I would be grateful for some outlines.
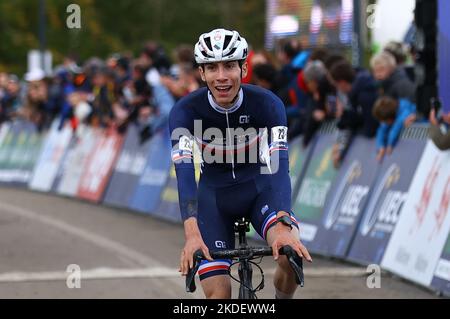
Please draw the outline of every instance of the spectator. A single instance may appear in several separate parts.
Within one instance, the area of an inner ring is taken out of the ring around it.
[[[22,101],[20,93],[21,86],[18,77],[15,75],[9,75],[7,84],[5,92],[3,96],[0,100],[0,123],[10,120],[14,116],[17,111],[22,105]]]
[[[430,122],[430,126],[429,133],[430,137],[436,146],[441,150],[450,150],[450,112],[442,115],[439,121],[436,116],[436,109],[431,109],[429,117]]]
[[[92,107],[92,111],[87,119],[90,125],[96,127],[106,127],[111,124],[114,117],[112,109],[112,104],[114,101],[114,88],[113,79],[111,79],[109,71],[105,66],[103,66],[93,71],[92,82],[93,87],[90,99],[90,103]]]
[[[395,58],[397,66],[404,69],[404,70],[410,81],[414,83],[415,81],[414,67],[412,65],[408,66],[406,65],[407,57],[407,53],[402,43],[394,41],[389,41],[385,46],[383,50],[384,51],[391,54]]]
[[[347,61],[345,57],[339,54],[331,54],[325,59],[324,64],[327,70],[330,71],[333,66],[339,62],[346,61]]]
[[[338,119],[337,127],[339,131],[337,141],[333,147],[333,160],[335,167],[339,166],[350,144],[352,137],[359,129],[363,135],[370,138],[375,135],[378,123],[372,114],[372,110],[377,97],[377,89],[375,81],[368,71],[363,70],[355,71],[349,62],[342,60],[333,65],[329,73],[334,85],[338,91],[338,97],[332,111]]]
[[[66,120],[71,118],[73,115],[73,107],[70,103],[68,97],[75,91],[75,87],[73,83],[73,74],[65,67],[61,67],[56,69],[54,77],[53,82],[50,87],[50,95],[52,99],[56,104],[61,116],[59,128],[61,130]]]
[[[25,79],[28,83],[26,97],[23,105],[18,109],[16,114],[20,117],[33,123],[37,126],[38,130],[40,131],[46,127],[48,127],[53,119],[54,111],[49,99],[49,95],[47,82],[45,80],[45,73],[40,69],[33,69],[25,75]]]
[[[178,77],[174,78],[170,76],[161,76],[161,82],[170,92],[175,98],[180,98],[194,91],[200,87],[196,76],[197,70],[193,67],[192,63],[183,63],[178,66]]]
[[[9,78],[8,74],[4,72],[0,72],[0,101],[6,93],[6,89],[8,85]]]
[[[328,57],[328,51],[322,48],[318,48],[310,52],[305,50],[298,53],[292,62],[292,66],[298,71],[294,82],[290,84],[286,93],[288,94],[290,103],[286,103],[286,109],[288,121],[288,125],[290,130],[289,134],[289,138],[292,138],[301,133],[304,119],[303,115],[307,106],[310,102],[311,96],[306,83],[304,73],[304,69],[310,62],[317,61],[323,62]]]
[[[301,46],[299,41],[295,39],[286,39],[282,40],[278,48],[276,57],[278,61],[281,66],[280,75],[280,82],[279,84],[281,88],[287,88],[289,85],[295,78],[297,74],[297,70],[292,66],[292,62],[295,57],[301,52]]]
[[[395,59],[392,55],[386,52],[382,52],[372,57],[370,63],[375,79],[380,82],[381,95],[385,95],[396,99],[400,99],[404,98],[409,100],[414,103],[415,101],[415,86],[408,77],[405,72],[404,69],[397,66]]]
[[[279,90],[277,78],[277,71],[273,65],[268,63],[259,63],[254,66],[253,73],[253,80],[254,84],[260,86],[269,90],[273,92],[274,94],[279,95]],[[285,102],[287,101],[282,101]]]
[[[308,63],[304,71],[304,78],[310,97],[304,113],[302,116],[304,118],[302,130],[303,134],[303,145],[306,147],[324,120],[331,115],[328,108],[327,101],[329,96],[333,96],[336,94],[334,89],[329,82],[324,64],[320,61],[313,61]]]
[[[410,115],[416,112],[416,106],[407,99],[401,99],[397,100],[390,97],[382,97],[377,100],[373,109],[373,116],[381,123],[376,134],[377,156],[377,160],[381,161],[385,154],[390,155],[398,139],[402,129],[405,125],[405,122]]]

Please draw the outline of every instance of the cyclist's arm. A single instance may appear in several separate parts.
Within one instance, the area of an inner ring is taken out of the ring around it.
[[[287,121],[283,103],[276,97],[271,109],[272,110],[268,125],[269,145],[269,149],[271,165],[273,190],[275,195],[277,211],[283,211],[290,214],[291,210],[291,184],[289,174],[289,161],[287,137]]]
[[[169,117],[169,126],[171,135],[172,149],[172,160],[174,164],[176,172],[178,189],[180,211],[183,222],[190,218],[197,218],[197,185],[195,179],[195,170],[193,160],[193,143],[192,130],[190,126],[193,121],[183,105],[177,104],[171,111]]]

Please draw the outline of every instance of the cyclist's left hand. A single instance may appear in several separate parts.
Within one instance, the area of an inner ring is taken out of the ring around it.
[[[308,251],[295,234],[298,232],[293,231],[289,231],[288,227],[281,225],[275,225],[273,230],[274,240],[272,244],[273,255],[275,260],[278,260],[279,256],[279,249],[287,245],[291,246],[297,253],[301,258],[305,258],[308,262],[312,262],[312,259]]]

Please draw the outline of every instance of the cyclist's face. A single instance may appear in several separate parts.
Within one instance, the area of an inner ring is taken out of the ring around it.
[[[223,107],[227,107],[232,104],[239,91],[241,83],[241,68],[239,65],[238,61],[228,61],[224,62],[212,63],[204,65],[204,68],[199,68],[202,79],[207,85],[218,104]],[[242,77],[245,77],[247,73],[247,63],[242,64]]]

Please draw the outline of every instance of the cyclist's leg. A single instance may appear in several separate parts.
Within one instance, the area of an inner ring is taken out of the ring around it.
[[[199,212],[205,212],[203,217],[199,226],[203,236],[206,237],[205,243],[209,249],[233,249],[235,245],[234,228],[234,222],[240,217],[246,216],[253,206],[253,203],[258,194],[254,181],[249,181],[222,188],[212,188],[204,185],[199,193]],[[222,260],[215,263],[204,262],[199,271],[205,293],[207,297],[214,298],[231,298],[231,285],[227,270],[230,264],[230,260]]]
[[[276,212],[272,196],[273,192],[269,184],[260,193],[254,205],[251,218],[252,224],[260,236],[271,246],[275,240],[274,231],[274,227],[270,228],[271,225],[276,219],[277,210]],[[278,298],[291,298],[297,287],[295,279],[295,275],[286,257],[281,255],[276,262],[278,263],[274,278],[274,284]],[[297,223],[295,216],[290,217],[295,221],[295,226],[291,231],[292,236],[299,238],[299,233]],[[260,185],[262,179],[261,177],[258,182]]]
[[[214,188],[207,186],[200,182],[198,190],[198,225],[203,239],[209,250],[216,250],[234,247],[234,238],[233,223],[226,220],[217,207],[216,192]],[[203,261],[198,271],[202,287],[205,294],[206,298],[216,298],[227,299],[231,298],[231,283],[228,274],[228,268],[231,264],[231,260],[216,260],[212,262]]]

